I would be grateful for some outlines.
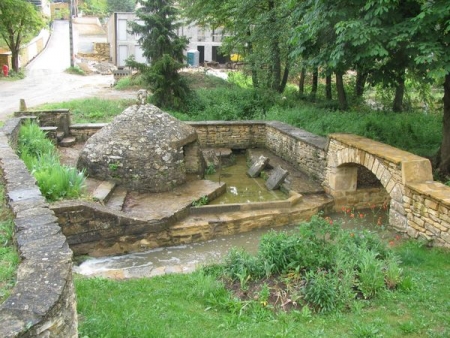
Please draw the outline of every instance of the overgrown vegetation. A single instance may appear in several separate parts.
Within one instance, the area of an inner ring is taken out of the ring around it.
[[[416,96],[411,99],[410,110],[404,113],[393,114],[388,111],[373,109],[363,102],[358,103],[357,109],[346,111],[338,110],[336,102],[325,100],[325,91],[320,88],[313,103],[309,97],[299,96],[297,89],[289,86],[283,94],[279,94],[251,87],[249,78],[234,72],[228,83],[219,79],[212,87],[196,89],[191,95],[185,112],[175,111],[170,112],[178,118],[185,121],[217,120],[241,120],[250,119],[273,120],[281,121],[319,135],[325,136],[331,133],[352,133],[373,139],[416,154],[427,157],[432,159],[438,150],[442,139],[442,114],[431,109],[439,105],[439,95],[430,94],[430,111],[424,112],[421,105],[423,101]],[[368,98],[377,94],[377,90],[367,91]],[[416,92],[411,88],[412,94]],[[193,75],[188,75],[189,80]]]
[[[309,225],[299,231],[306,240],[305,246],[295,237],[291,238],[281,233],[269,234],[261,243],[261,252],[256,256],[250,256],[236,250],[227,257],[227,265],[205,268],[188,275],[174,274],[148,279],[117,281],[95,278],[91,279],[79,277],[75,279],[78,305],[80,335],[90,337],[106,336],[111,337],[135,336],[176,337],[404,337],[446,337],[450,335],[449,303],[445,295],[450,293],[450,252],[440,249],[427,247],[416,241],[400,242],[390,249],[371,234],[345,231],[339,234],[332,229],[335,244],[320,251],[324,244],[323,231],[331,227],[317,219],[320,224],[319,237],[314,239]],[[263,276],[257,289],[255,281],[257,276]],[[315,266],[309,271],[300,267],[307,265]],[[266,271],[270,272],[272,279],[266,277]]]
[[[95,98],[89,98],[87,99],[79,99],[56,103],[50,103],[39,106],[37,109],[69,109],[71,114],[71,121],[74,123],[84,123],[109,122],[126,108],[135,103],[135,100],[111,100]]]
[[[14,287],[16,279],[16,270],[19,263],[19,256],[13,242],[14,226],[12,215],[6,204],[2,173],[0,173],[0,304],[7,299],[12,288]]]
[[[352,229],[343,230],[339,223],[315,215],[310,222],[301,223],[296,233],[278,232],[272,231],[262,237],[257,255],[253,256],[242,250],[232,250],[225,260],[225,264],[211,270],[243,301],[257,301],[272,311],[301,310],[306,307],[311,312],[325,313],[350,310],[356,301],[372,299],[384,291],[403,287],[403,276],[399,259],[378,236],[377,233]]]
[[[37,124],[30,122],[26,122],[21,128],[19,134],[19,145],[18,150],[20,157],[35,178],[42,193],[48,201],[55,201],[64,198],[76,198],[82,195],[85,182],[85,177],[83,172],[79,172],[74,168],[68,167],[60,164],[56,148],[52,142],[46,137]]]

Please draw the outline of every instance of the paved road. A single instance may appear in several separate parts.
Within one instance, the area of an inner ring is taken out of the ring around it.
[[[46,49],[29,64],[26,68],[26,79],[11,82],[7,81],[0,81],[0,121],[4,121],[14,113],[19,107],[20,99],[24,99],[28,108],[48,102],[59,102],[77,98],[88,97],[119,97],[121,93],[110,89],[110,86],[113,81],[112,75],[97,75],[81,76],[68,74],[64,72],[70,65],[69,25],[68,21],[55,21],[52,34]],[[130,97],[130,94],[123,93],[123,97]]]

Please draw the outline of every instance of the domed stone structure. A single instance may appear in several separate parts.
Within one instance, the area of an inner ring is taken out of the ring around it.
[[[131,190],[146,192],[158,192],[169,191],[174,187],[186,182],[187,174],[198,174],[202,176],[204,171],[204,163],[194,128],[172,117],[155,106],[147,104],[148,105],[135,105],[128,108],[110,123],[95,134],[86,142],[78,160],[77,167],[84,170],[88,176],[102,180],[111,180]]]

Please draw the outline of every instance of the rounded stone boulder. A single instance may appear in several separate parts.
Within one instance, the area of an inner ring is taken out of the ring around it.
[[[196,132],[194,128],[176,119],[153,105],[135,105],[128,108],[119,115],[109,124],[88,139],[78,159],[77,168],[85,170],[87,176],[102,180],[110,180],[131,190],[146,192],[162,192],[167,191],[186,182],[187,173],[202,174],[204,167]]]

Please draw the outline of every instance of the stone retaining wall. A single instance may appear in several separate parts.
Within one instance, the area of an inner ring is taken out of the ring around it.
[[[0,337],[77,337],[77,322],[76,301],[72,276],[72,253],[53,212],[41,194],[34,179],[13,149],[17,143],[17,137],[21,119],[10,119],[0,130],[0,167],[4,181],[7,201],[14,215],[15,231],[15,240],[21,260],[17,273],[17,279],[16,284],[10,296],[0,307]]]
[[[410,237],[415,238],[424,238],[432,242],[432,244],[445,247],[450,248],[450,187],[444,185],[438,182],[424,182],[422,183],[407,183],[405,189],[405,194],[403,197],[403,204],[407,217],[407,224],[405,229]]]
[[[25,111],[15,112],[14,115],[16,117],[20,117],[33,116],[37,118],[40,127],[57,127],[57,132],[62,134],[63,137],[69,136],[70,132],[70,124],[71,126],[70,117],[70,111],[67,109],[59,109],[48,111],[49,110],[33,111]]]

